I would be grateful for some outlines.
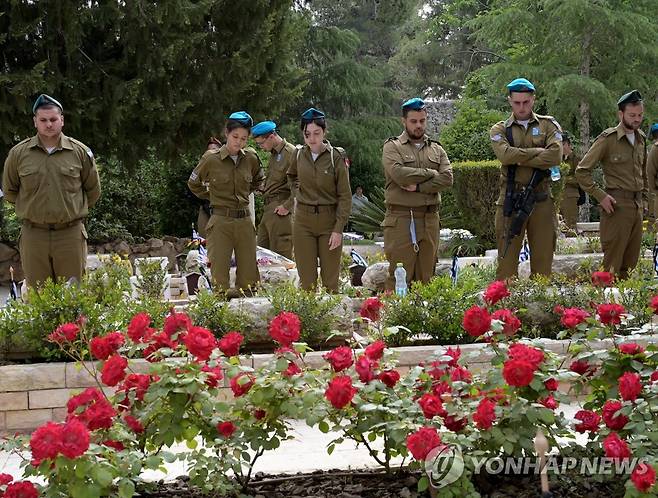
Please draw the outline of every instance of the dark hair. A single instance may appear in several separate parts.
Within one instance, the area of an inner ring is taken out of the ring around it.
[[[643,100],[638,100],[634,102],[626,102],[618,105],[618,110],[624,112],[627,106],[630,105],[636,105],[643,104]]]
[[[49,104],[45,104],[41,105],[35,110],[34,114],[36,117],[36,113],[40,110],[48,110],[55,109],[59,112],[60,116],[64,114],[62,109],[58,106],[57,105],[48,103]]]
[[[226,131],[229,132],[239,128],[243,128],[247,130],[249,132],[251,129],[251,127],[240,122],[240,121],[229,119],[226,124]]]
[[[406,118],[409,112],[414,111],[418,112],[425,111],[427,115],[427,108],[425,107],[420,108],[422,109],[403,108],[402,109],[402,117],[405,118]]]
[[[304,132],[306,131],[306,128],[309,124],[314,123],[325,131],[326,131],[326,122],[325,118],[314,118],[309,120],[307,119],[302,118],[300,126],[301,131]]]

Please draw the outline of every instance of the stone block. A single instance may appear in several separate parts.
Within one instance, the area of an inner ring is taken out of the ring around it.
[[[52,420],[52,409],[39,409],[37,410],[28,410],[10,411],[6,412],[6,430],[23,429],[34,429],[47,422]]]
[[[19,410],[24,410],[28,409],[28,392],[10,392],[8,393],[0,393],[0,411]]]
[[[6,430],[6,416],[5,412],[0,412],[0,434],[5,428]]]
[[[60,423],[65,421],[68,414],[67,409],[65,408],[54,408],[52,417],[53,421],[57,422],[61,422]]]
[[[62,389],[38,390],[28,392],[29,406],[30,409],[56,408],[60,408],[65,406],[71,396],[76,393],[74,390],[66,388]]]
[[[39,389],[65,388],[65,363],[54,363],[52,364],[14,365],[6,365],[0,367],[0,392],[8,392],[25,391]]]
[[[61,387],[74,388],[96,387],[97,383],[92,375],[84,368],[82,368],[75,363],[67,363],[65,372],[66,382],[65,386]],[[94,372],[95,367],[95,362],[85,362],[85,365]]]

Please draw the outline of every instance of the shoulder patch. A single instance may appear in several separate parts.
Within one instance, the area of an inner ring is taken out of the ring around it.
[[[537,115],[538,119],[543,119],[551,121],[555,126],[560,134],[562,133],[562,129],[560,124],[559,123],[553,116],[547,115]],[[561,137],[560,135],[560,139],[561,141]]]
[[[497,142],[502,140],[502,135],[498,134],[496,134],[491,136],[491,140]]]

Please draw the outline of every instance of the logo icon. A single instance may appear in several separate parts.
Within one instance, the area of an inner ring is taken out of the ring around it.
[[[433,487],[438,489],[449,485],[455,482],[462,476],[464,469],[464,461],[460,445],[440,445],[429,452],[425,460],[425,470]]]

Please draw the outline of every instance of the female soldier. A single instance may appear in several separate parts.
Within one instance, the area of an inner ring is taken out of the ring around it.
[[[218,149],[206,152],[188,180],[189,189],[201,199],[209,199],[212,209],[212,214],[206,227],[208,251],[212,277],[219,291],[226,291],[229,287],[229,269],[232,254],[235,250],[236,266],[236,287],[244,292],[254,288],[261,281],[256,260],[256,247],[255,228],[251,219],[249,209],[249,194],[259,188],[264,178],[261,162],[253,150],[245,147],[253,121],[248,113],[241,111],[230,114],[225,129],[226,143]]]
[[[287,175],[293,185],[297,201],[296,212],[293,227],[293,244],[298,271],[302,288],[306,290],[314,289],[317,282],[317,265],[319,257],[322,283],[330,292],[338,292],[339,273],[342,250],[342,233],[351,212],[351,192],[346,158],[343,149],[334,148],[325,138],[326,132],[325,114],[311,107],[302,114],[301,129],[304,135],[305,146],[298,149],[292,160]]]

